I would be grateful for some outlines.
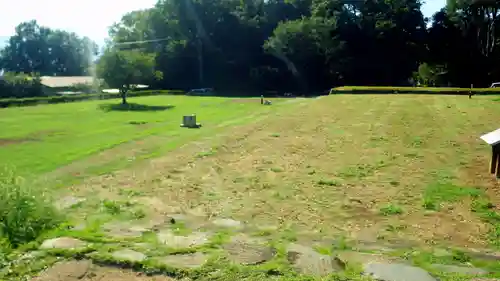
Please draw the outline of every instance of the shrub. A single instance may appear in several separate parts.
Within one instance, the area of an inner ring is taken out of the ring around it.
[[[8,72],[4,74],[4,75],[0,81],[0,98],[17,98],[36,97],[44,95],[40,79],[38,75],[17,74]]]
[[[100,94],[86,94],[76,95],[56,96],[44,97],[24,98],[20,98],[0,99],[0,108],[6,107],[17,106],[28,106],[42,104],[52,104],[70,102],[90,100],[101,99],[101,100],[108,99],[115,99],[120,98],[120,94],[98,93]],[[145,91],[130,92],[126,94],[129,97],[140,97],[144,96],[165,95],[184,93],[180,91],[162,91],[149,90]]]
[[[27,243],[34,240],[44,232],[56,227],[62,222],[62,218],[49,201],[47,195],[43,190],[32,187],[28,185],[10,171],[0,171],[0,238],[6,239],[14,247]]]

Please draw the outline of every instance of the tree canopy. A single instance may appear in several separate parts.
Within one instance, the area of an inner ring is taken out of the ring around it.
[[[102,55],[100,68],[111,70],[98,72],[111,84],[121,88],[127,79],[136,80],[143,74],[142,80],[151,81],[155,71],[162,74],[161,79],[150,82],[155,88],[184,89],[198,87],[211,87],[229,92],[263,90],[314,92],[341,85],[412,85],[417,82],[439,86],[486,86],[500,79],[498,37],[499,0],[449,0],[446,7],[428,19],[422,15],[420,0],[367,0],[363,1],[345,0],[216,0],[158,0],[155,6],[149,9],[130,12],[110,28],[106,50]],[[89,65],[87,57],[93,49],[84,46],[94,46],[88,40],[66,32],[40,27],[34,22],[20,24],[8,45],[1,53],[1,64],[3,69],[21,72],[39,72],[43,74],[72,75],[84,74]],[[123,73],[133,73],[134,78],[124,79]],[[121,62],[113,66],[112,61]]]

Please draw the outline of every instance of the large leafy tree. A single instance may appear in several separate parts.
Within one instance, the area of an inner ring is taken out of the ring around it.
[[[97,52],[97,45],[92,41],[85,37],[81,38],[75,34],[60,30],[55,30],[41,26],[36,21],[22,22],[17,26],[15,35],[11,36],[7,45],[0,53],[0,69],[14,72],[31,73],[35,72],[44,75],[74,76],[89,75],[89,69]]]
[[[162,72],[155,70],[155,54],[145,53],[138,50],[121,50],[113,48],[108,48],[100,58],[97,67],[97,75],[104,80],[109,87],[119,89],[122,99],[122,104],[127,104],[127,93],[134,85],[141,84],[145,84],[150,85],[156,79],[162,79]]]

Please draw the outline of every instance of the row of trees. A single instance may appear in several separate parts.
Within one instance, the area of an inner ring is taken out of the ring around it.
[[[153,8],[129,13],[110,28],[110,37],[98,62],[98,72],[109,84],[126,90],[133,83],[147,83],[159,88],[176,88],[211,87],[228,90],[281,90],[314,91],[327,89],[337,85],[408,85],[418,82],[431,85],[485,86],[500,78],[498,41],[496,37],[499,31],[497,18],[500,5],[498,0],[449,0],[447,6],[428,20],[422,14],[420,0],[225,0],[159,0]],[[64,75],[85,73],[88,66],[85,61],[76,59],[84,57],[93,49],[82,45],[91,45],[86,39],[62,41],[36,41],[38,37],[23,35],[27,26],[21,25],[2,54],[2,68],[24,72],[31,71]],[[62,56],[68,59],[54,59],[54,50],[61,50],[60,46],[80,46]],[[55,34],[66,34],[38,27],[37,36],[45,38],[60,38]]]

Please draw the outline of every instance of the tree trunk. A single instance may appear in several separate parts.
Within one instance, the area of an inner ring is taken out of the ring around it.
[[[127,104],[126,96],[127,92],[124,90],[119,91],[121,92],[122,104],[125,104],[123,105]]]

